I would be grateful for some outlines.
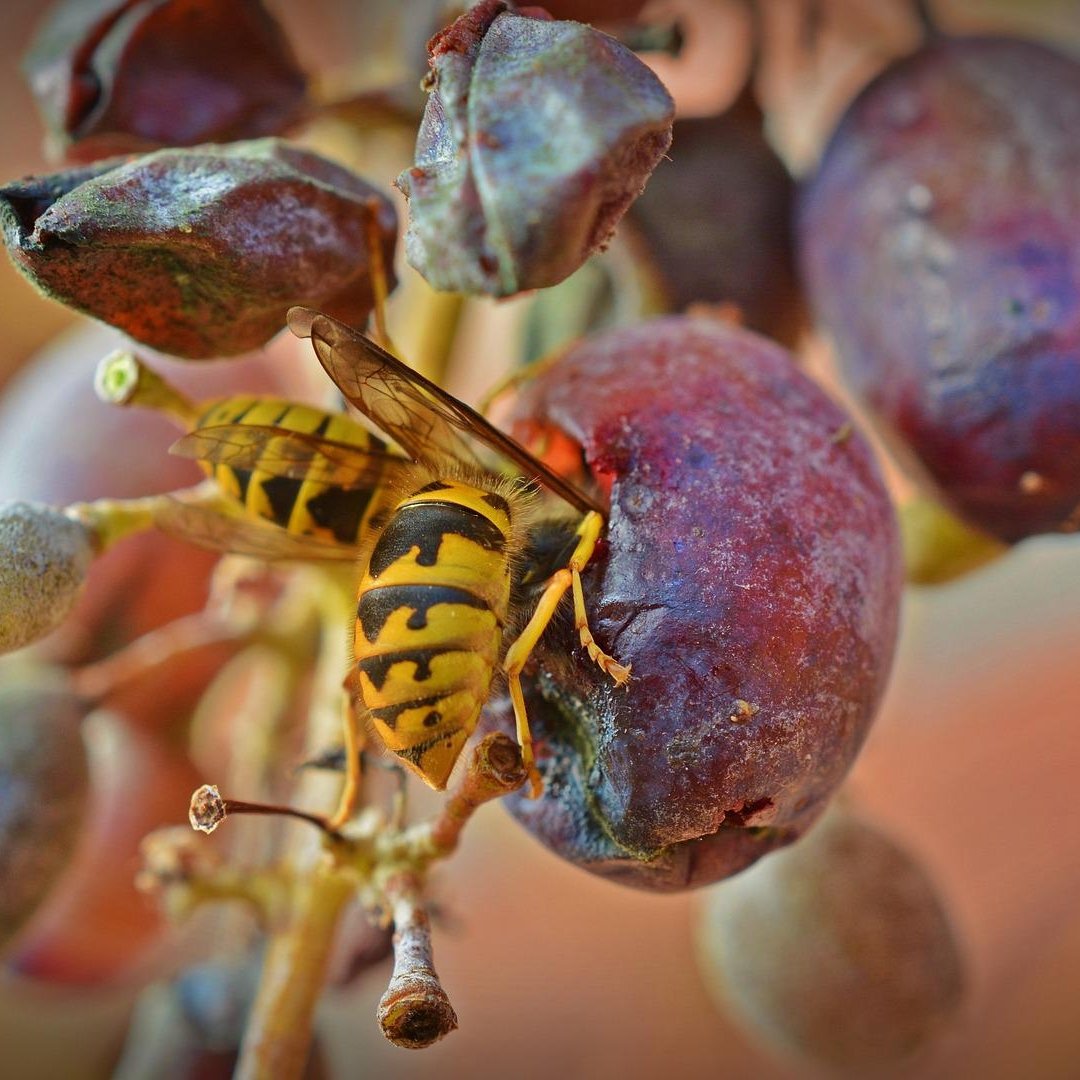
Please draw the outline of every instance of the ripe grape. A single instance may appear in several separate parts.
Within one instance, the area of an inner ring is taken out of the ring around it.
[[[677,888],[719,879],[794,838],[815,819],[847,770],[874,714],[889,668],[896,630],[900,580],[899,546],[893,512],[869,448],[840,409],[797,368],[790,354],[760,336],[711,320],[669,316],[586,340],[540,371],[516,402],[513,430],[527,441],[539,430],[557,429],[581,446],[589,470],[611,498],[606,540],[582,578],[591,627],[601,647],[632,667],[631,682],[621,690],[581,653],[570,625],[548,631],[524,686],[546,791],[539,800],[509,799],[514,815],[553,849],[596,872],[654,888]],[[507,706],[498,703],[493,713],[505,722]]]
[[[942,39],[891,66],[862,92],[845,114],[801,200],[799,231],[804,270],[816,309],[834,336],[848,379],[926,471],[949,503],[971,523],[1010,543],[1036,533],[1076,529],[1080,492],[1080,170],[1080,64],[1041,45],[1011,39]]]

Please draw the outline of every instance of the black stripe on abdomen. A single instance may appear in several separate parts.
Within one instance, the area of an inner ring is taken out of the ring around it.
[[[438,657],[457,650],[448,649],[446,645],[438,645],[413,649],[403,649],[392,652],[358,659],[357,666],[371,681],[376,690],[381,690],[386,681],[390,668],[397,663],[407,662],[415,664],[415,670],[411,682],[422,682],[431,677],[431,662]]]
[[[386,622],[395,611],[405,608],[412,612],[406,624],[408,630],[419,631],[426,627],[430,608],[439,604],[456,604],[489,611],[489,605],[485,600],[462,588],[436,584],[401,584],[370,588],[363,593],[358,603],[357,618],[367,640],[373,643],[377,640]]]
[[[452,690],[447,690],[438,694],[413,699],[391,705],[374,708],[369,710],[373,718],[377,719],[388,727],[394,729],[402,712],[436,706],[446,698],[458,691]],[[424,725],[430,727],[441,720],[441,713],[433,707],[424,720]]]
[[[372,489],[350,489],[331,487],[307,500],[306,508],[313,521],[321,527],[329,530],[337,540],[343,543],[353,543],[357,541],[360,525],[373,494]]]
[[[288,525],[302,485],[304,481],[295,477],[271,476],[261,480],[261,486],[269,503],[274,522],[283,527]]]
[[[429,501],[405,504],[397,510],[380,536],[370,558],[369,573],[375,579],[397,560],[409,554],[413,548],[418,548],[417,565],[434,567],[444,535],[456,535],[475,543],[486,550],[500,553],[506,551],[507,539],[502,530],[482,514],[458,503]]]

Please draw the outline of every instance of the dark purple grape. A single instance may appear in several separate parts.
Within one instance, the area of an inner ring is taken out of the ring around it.
[[[649,888],[672,889],[718,880],[797,836],[816,818],[848,769],[872,718],[892,659],[900,585],[899,547],[893,513],[870,450],[843,413],[800,371],[785,350],[754,334],[710,320],[672,316],[585,340],[535,377],[517,401],[515,431],[527,441],[536,429],[557,429],[581,446],[591,472],[611,494],[607,537],[583,577],[591,627],[601,647],[634,668],[628,687],[620,689],[583,655],[568,624],[549,630],[525,684],[545,790],[541,799],[509,798],[513,815],[554,850],[590,870]],[[509,710],[498,703],[493,711],[505,721]]]
[[[847,378],[914,455],[951,505],[970,522],[1007,541],[1080,526],[1080,139],[1080,64],[1043,46],[1014,39],[937,40],[888,68],[851,104],[802,196],[798,230],[805,274],[818,314],[834,335]]]
[[[764,136],[761,112],[750,93],[744,93],[729,110],[715,117],[676,120],[668,157],[658,165],[644,191],[628,211],[627,220],[641,237],[662,282],[673,310],[682,310],[694,302],[734,305],[743,324],[788,344],[793,343],[803,322],[803,308],[797,290],[791,223],[794,184],[786,168]]]
[[[162,144],[176,146],[250,138],[277,133],[297,119],[305,100],[305,79],[278,25],[259,0],[232,0],[228,4],[205,0],[66,0],[50,7],[23,65],[49,132],[76,157],[85,160]]]

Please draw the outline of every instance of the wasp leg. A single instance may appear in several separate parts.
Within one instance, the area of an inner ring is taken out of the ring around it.
[[[343,717],[345,778],[337,808],[327,824],[333,831],[337,831],[352,817],[358,803],[361,778],[361,755],[364,739],[356,708],[356,696],[352,690],[351,679],[346,679]]]
[[[566,569],[569,573],[572,586],[575,624],[582,645],[595,663],[619,685],[625,684],[630,676],[630,667],[619,663],[597,645],[588,625],[580,574],[591,558],[605,521],[597,512],[589,512],[584,516],[577,530],[578,543],[571,555]],[[564,585],[559,595],[566,589]]]
[[[529,621],[507,651],[503,666],[515,715],[517,736],[532,785],[531,797],[540,795],[542,785],[533,759],[531,733],[529,729],[520,677],[522,671],[567,590],[572,589],[574,605],[575,626],[582,644],[594,661],[620,686],[630,678],[630,667],[620,664],[597,645],[588,625],[580,574],[592,555],[604,521],[600,514],[588,512],[577,529],[578,541],[565,567],[556,572],[549,580]]]

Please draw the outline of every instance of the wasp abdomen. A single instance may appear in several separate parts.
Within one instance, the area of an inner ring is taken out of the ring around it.
[[[489,492],[462,483],[439,481],[419,490],[400,503],[374,546],[359,592],[355,645],[359,692],[385,744],[434,788],[443,786],[487,699],[501,653],[502,633],[510,602],[511,507],[501,496],[491,501]]]
[[[205,466],[223,491],[242,503],[252,515],[268,520],[290,532],[330,539],[347,544],[357,543],[373,508],[374,487],[343,488],[296,477],[277,475],[268,470],[241,468],[219,463]],[[215,403],[198,419],[198,428],[226,425],[260,425],[322,437],[355,446],[358,452],[384,449],[386,444],[344,416],[272,398],[232,397]]]

